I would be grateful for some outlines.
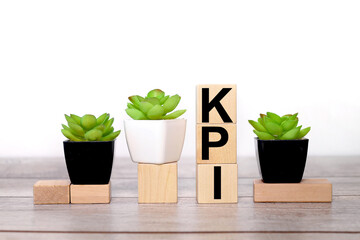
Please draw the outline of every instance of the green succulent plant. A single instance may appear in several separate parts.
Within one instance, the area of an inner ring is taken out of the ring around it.
[[[68,126],[62,124],[63,129],[61,130],[64,136],[71,141],[112,141],[120,134],[120,130],[115,132],[112,126],[114,121],[114,117],[110,119],[110,114],[105,113],[97,118],[93,115],[87,114],[82,117],[72,114],[69,116],[65,114],[65,116]]]
[[[164,120],[171,119],[175,119],[179,117],[187,111],[185,110],[180,110],[174,111],[182,98],[177,94],[172,96],[166,95],[162,90],[158,89],[154,89],[149,92],[146,97],[142,97],[138,95],[134,95],[129,97],[130,102],[127,105],[126,113],[132,118],[136,120],[158,120],[162,119]]]
[[[249,123],[254,127],[254,132],[260,140],[289,140],[300,139],[306,136],[309,131],[312,128],[308,127],[301,130],[302,126],[298,126],[298,120],[299,122],[298,116],[297,118],[298,113],[292,114],[288,114],[281,117],[276,114],[271,112],[267,112],[267,114],[260,114],[260,117],[257,122],[249,119]]]

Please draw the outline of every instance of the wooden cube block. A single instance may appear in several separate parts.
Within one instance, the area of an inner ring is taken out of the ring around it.
[[[70,184],[70,181],[66,180],[40,180],[34,184],[33,188],[34,204],[69,204],[70,202],[70,192],[69,188]]]
[[[238,203],[238,178],[237,180],[238,172],[238,164],[197,164],[197,183],[196,187],[197,195],[197,203]]]
[[[178,182],[177,163],[159,164],[161,165],[151,164],[141,164],[141,162],[138,166],[138,203],[177,203],[178,197]]]
[[[237,163],[237,139],[236,124],[219,124],[215,125],[211,124],[197,124],[196,137],[196,158],[198,164],[209,164],[232,163]]]
[[[236,85],[226,84],[216,84],[212,85],[197,85],[197,123],[236,123],[237,121]]]
[[[254,193],[254,202],[332,202],[332,184],[326,179],[304,179],[299,183],[263,183],[263,180],[258,179],[254,181],[253,189]]]
[[[84,204],[101,203],[110,203],[111,197],[111,185],[109,181],[109,184],[93,185],[81,185],[71,184],[70,188],[71,194],[71,203],[80,203]]]

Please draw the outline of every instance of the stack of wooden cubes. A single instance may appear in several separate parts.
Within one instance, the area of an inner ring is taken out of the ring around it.
[[[197,85],[197,104],[196,149],[197,168],[196,173],[196,194],[198,203],[237,203],[238,199],[238,195],[237,191],[238,185],[237,144],[237,125],[236,85]]]
[[[77,185],[71,184],[69,180],[40,180],[35,183],[33,187],[34,204],[67,204],[74,203],[81,204],[104,203],[110,203],[111,199],[111,186],[110,181],[108,184],[94,185]]]

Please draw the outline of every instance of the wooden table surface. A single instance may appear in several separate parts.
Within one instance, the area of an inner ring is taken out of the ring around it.
[[[253,203],[252,181],[259,176],[255,158],[240,158],[238,159],[239,169],[239,204],[197,204],[195,197],[195,158],[181,158],[179,165],[179,204],[137,204],[137,178],[136,165],[128,159],[115,158],[112,176],[112,204],[78,205],[33,205],[32,186],[38,179],[68,179],[64,159],[60,158],[16,159],[0,159],[0,239],[157,239],[285,239],[360,239],[360,157],[309,157],[305,173],[306,178],[327,178],[333,183],[333,203]]]

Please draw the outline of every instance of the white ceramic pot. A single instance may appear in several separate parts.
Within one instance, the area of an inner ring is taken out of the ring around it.
[[[133,162],[140,163],[162,164],[179,161],[183,146],[186,129],[186,119],[176,119],[172,120],[125,120],[124,123],[126,139],[131,158]]]

